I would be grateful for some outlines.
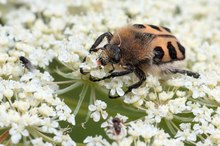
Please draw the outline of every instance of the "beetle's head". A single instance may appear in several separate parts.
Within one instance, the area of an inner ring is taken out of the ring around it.
[[[119,47],[120,46],[110,44],[106,44],[102,49],[102,51],[99,56],[97,60],[99,64],[100,64],[104,66],[108,64],[108,63],[115,64],[119,63],[121,58],[121,51]]]

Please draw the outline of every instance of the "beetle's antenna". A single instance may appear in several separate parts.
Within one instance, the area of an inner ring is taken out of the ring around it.
[[[120,43],[119,44],[118,46],[120,47],[121,45],[121,41],[122,43],[120,35],[119,34],[118,32],[117,34],[119,38]]]

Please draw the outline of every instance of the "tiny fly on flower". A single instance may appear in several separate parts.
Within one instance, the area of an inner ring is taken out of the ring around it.
[[[33,71],[35,69],[32,64],[28,59],[23,56],[20,56],[19,59],[24,67],[28,69],[29,71]]]

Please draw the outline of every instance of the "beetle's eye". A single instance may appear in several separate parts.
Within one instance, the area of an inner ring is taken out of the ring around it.
[[[120,54],[115,54],[114,58],[113,59],[114,62],[117,63],[119,62],[121,57]]]

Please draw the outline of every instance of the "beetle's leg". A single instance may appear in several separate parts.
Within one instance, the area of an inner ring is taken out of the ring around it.
[[[146,75],[145,74],[142,70],[137,67],[136,67],[134,71],[135,75],[139,78],[139,81],[136,83],[128,87],[127,91],[125,91],[125,95],[126,94],[132,91],[132,89],[134,89],[140,87],[146,79]],[[111,96],[109,93],[109,98],[113,99],[121,97],[119,96]]]
[[[113,36],[110,32],[106,32],[104,33],[97,38],[95,42],[92,46],[89,51],[91,53],[92,52],[96,52],[100,49],[102,48],[96,48],[102,41],[106,36],[108,43],[109,43]],[[80,73],[85,75],[86,74],[89,72],[84,72],[82,67],[81,69],[80,67]],[[82,63],[86,61],[86,57],[84,57]]]
[[[112,68],[109,72],[110,73],[112,73],[115,69],[114,65],[112,64],[114,63],[111,64]]]
[[[96,52],[102,48],[96,48],[102,41],[106,36],[108,43],[109,43],[113,36],[110,32],[106,32],[104,33],[97,38],[95,42],[92,46],[89,51],[89,53],[94,52]],[[81,69],[80,67],[80,73],[85,75],[86,74],[89,72],[84,72],[82,67]],[[85,62],[86,58],[87,57],[84,57],[82,63]]]
[[[95,82],[103,80],[114,77],[122,76],[133,72],[135,70],[128,68],[130,69],[118,72],[113,72],[109,75],[99,79],[95,78],[90,75],[90,80]]]
[[[91,52],[95,52],[99,50],[100,48],[99,49],[95,48],[102,42],[105,37],[107,38],[108,43],[109,43],[113,36],[111,32],[106,32],[102,34],[101,34],[96,40],[92,46],[89,51],[91,54]]]
[[[199,78],[200,74],[198,73],[186,70],[178,69],[173,69],[169,70],[169,71],[175,74],[178,73],[182,74],[187,75],[194,78]]]
[[[139,78],[139,81],[136,83],[128,87],[128,89],[125,93],[125,94],[129,92],[131,92],[131,90],[137,88],[141,86],[146,79],[146,75],[145,74],[141,69],[136,67],[136,69],[134,71],[135,75]]]
[[[88,73],[90,72],[84,72],[83,68],[81,66],[80,68],[80,72],[81,74],[86,75]],[[83,64],[86,60],[86,57],[84,57],[82,61]]]

